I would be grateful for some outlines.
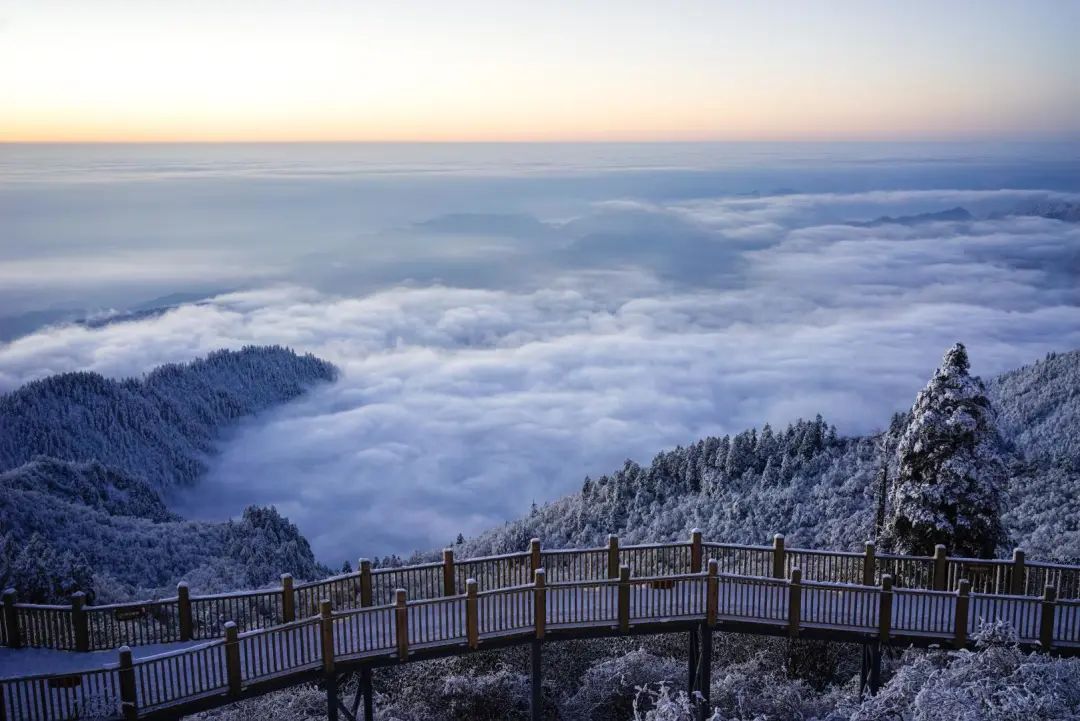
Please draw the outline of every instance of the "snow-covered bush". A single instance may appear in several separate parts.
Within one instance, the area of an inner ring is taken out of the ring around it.
[[[844,717],[854,721],[894,721],[898,719],[914,721],[1074,721],[1080,717],[1080,659],[1062,659],[1043,654],[1025,653],[1014,644],[1015,634],[1004,624],[992,624],[984,627],[978,637],[976,651],[934,652],[908,652],[890,679],[877,696],[867,699]]]
[[[446,721],[471,721],[475,719],[506,719],[510,721],[525,721],[530,718],[530,681],[527,675],[503,667],[493,673],[450,676],[444,680],[440,701],[445,710]]]
[[[326,692],[313,684],[305,684],[300,686],[238,702],[220,708],[194,715],[193,718],[203,721],[304,721],[325,721],[327,716]],[[351,694],[351,688],[346,695]]]
[[[697,710],[691,700],[690,696],[684,691],[673,692],[667,683],[657,683],[655,690],[650,687],[638,687],[633,706],[633,721],[697,721]],[[711,714],[708,721],[719,721],[718,715]]]
[[[665,682],[671,690],[673,681],[686,677],[686,666],[672,658],[658,656],[643,649],[638,649],[622,656],[604,661],[589,668],[582,677],[580,687],[564,704],[564,717],[592,721],[621,721],[630,717],[638,700],[638,689]],[[683,690],[676,686],[673,690]]]
[[[711,703],[718,712],[717,719],[748,721],[755,719],[792,720],[812,718],[825,713],[835,706],[839,690],[831,687],[820,693],[804,680],[790,678],[783,667],[771,655],[762,653],[742,663],[714,669],[711,687]]]

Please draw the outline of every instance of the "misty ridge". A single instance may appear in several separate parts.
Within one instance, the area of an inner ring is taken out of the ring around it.
[[[72,372],[39,379],[0,397],[0,417],[4,418],[5,434],[0,443],[0,470],[11,469],[40,455],[76,462],[95,461],[136,474],[158,491],[191,484],[206,471],[205,462],[222,427],[242,417],[298,396],[313,383],[334,381],[336,373],[333,366],[311,355],[299,356],[280,347],[259,348],[246,347],[237,352],[219,351],[188,363],[162,365],[139,379],[110,380],[92,372]]]
[[[0,422],[4,430],[0,447],[0,586],[16,588],[27,602],[62,602],[79,589],[95,602],[161,592],[187,576],[204,589],[217,590],[268,583],[290,570],[303,579],[325,574],[296,528],[272,509],[247,508],[239,521],[220,524],[186,522],[168,507],[168,492],[197,483],[224,430],[246,416],[297,397],[314,384],[332,382],[337,373],[331,364],[278,347],[246,347],[239,351],[219,351],[189,363],[161,366],[140,379],[111,380],[89,372],[64,373],[35,381],[0,397]]]

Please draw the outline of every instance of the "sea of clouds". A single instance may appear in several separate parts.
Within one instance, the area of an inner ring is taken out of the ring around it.
[[[457,201],[442,210],[358,232],[345,242],[279,253],[254,252],[251,246],[184,245],[117,251],[116,261],[151,277],[158,291],[189,290],[182,282],[202,263],[238,287],[142,317],[92,326],[59,324],[0,345],[0,392],[50,373],[83,368],[114,376],[138,375],[164,362],[190,359],[218,348],[277,342],[330,359],[344,371],[336,383],[246,423],[227,439],[207,478],[175,503],[192,518],[225,518],[250,503],[273,504],[298,524],[324,562],[438,546],[527,512],[529,506],[574,491],[586,475],[612,471],[628,458],[644,462],[662,448],[769,422],[778,425],[820,413],[846,434],[865,433],[884,426],[892,412],[908,406],[947,346],[958,340],[968,344],[975,372],[988,376],[1034,360],[1048,351],[1080,348],[1080,224],[1013,212],[1051,202],[1078,202],[1080,195],[1056,190],[882,190],[709,196],[696,186],[693,193],[659,192],[555,202],[551,194],[503,213]],[[78,268],[69,255],[26,252],[0,271],[0,280],[30,283],[38,266]],[[100,281],[113,256],[82,247]],[[945,221],[918,216],[961,207],[972,217]],[[886,215],[900,222],[864,223]]]

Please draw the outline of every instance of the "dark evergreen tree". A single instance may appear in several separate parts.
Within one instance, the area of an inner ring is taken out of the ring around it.
[[[1006,477],[995,416],[982,381],[969,375],[969,360],[964,346],[958,343],[946,353],[941,366],[917,397],[897,450],[898,475],[890,493],[890,511],[884,536],[896,551],[913,554],[931,555],[936,544],[944,544],[952,555],[991,557],[1005,540],[1001,519],[1002,501]]]

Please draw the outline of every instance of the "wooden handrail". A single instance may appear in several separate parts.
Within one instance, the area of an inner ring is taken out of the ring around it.
[[[0,702],[8,704],[8,718],[48,721],[62,720],[84,692],[113,704],[115,718],[137,718],[143,711],[180,713],[186,704],[223,705],[239,697],[279,688],[283,682],[306,683],[315,669],[325,676],[359,661],[401,663],[414,659],[414,641],[420,650],[460,654],[506,638],[523,642],[558,634],[570,638],[586,636],[591,628],[608,634],[627,633],[644,623],[648,633],[685,628],[687,623],[702,623],[752,633],[816,634],[837,640],[857,641],[876,636],[881,642],[968,645],[969,606],[990,601],[1020,604],[1026,615],[1024,645],[1062,653],[1080,653],[1080,622],[1055,623],[1055,609],[1065,607],[1070,619],[1080,615],[1080,602],[1058,603],[1054,587],[1048,587],[1041,599],[972,593],[965,578],[954,592],[894,588],[891,576],[883,574],[880,586],[802,580],[801,568],[792,569],[789,579],[722,574],[716,559],[709,559],[705,572],[634,578],[628,565],[621,565],[616,579],[587,579],[548,585],[544,569],[536,569],[533,584],[479,592],[475,579],[466,581],[464,596],[407,601],[405,589],[396,590],[394,604],[333,612],[328,598],[320,602],[320,616],[241,634],[234,622],[225,623],[224,639],[135,661],[129,648],[121,649],[119,667],[69,674],[51,674],[0,680]],[[494,606],[479,614],[480,599],[521,592],[533,605],[529,613],[500,618],[521,606]],[[433,608],[458,609],[464,600],[464,619],[448,623],[418,612],[414,628],[410,609]],[[550,600],[570,596],[574,609],[591,611],[566,623]],[[941,628],[938,608],[943,599],[954,599],[952,624]],[[134,691],[150,679],[159,700],[140,709],[146,701]],[[192,686],[191,672],[210,681],[210,687]],[[315,655],[296,654],[296,650],[314,647]],[[873,615],[867,613],[868,602],[878,609]]]
[[[803,583],[860,583],[872,587],[880,576],[891,575],[897,587],[954,592],[965,577],[972,591],[1002,595],[1040,594],[1043,586],[1054,585],[1059,599],[1080,596],[1080,567],[1028,560],[1022,549],[1015,549],[1012,559],[976,559],[948,557],[943,546],[936,548],[933,557],[878,553],[870,542],[863,553],[787,547],[783,535],[775,535],[772,546],[725,544],[706,541],[695,528],[687,542],[621,545],[618,537],[611,535],[605,547],[579,549],[543,549],[539,539],[532,539],[527,551],[459,559],[447,548],[441,561],[377,569],[361,558],[358,571],[298,585],[286,573],[278,588],[192,596],[184,583],[177,587],[177,597],[106,605],[50,605],[17,603],[13,591],[4,593],[0,615],[6,645],[78,650],[92,650],[218,637],[222,618],[233,620],[241,631],[279,626],[318,613],[318,601],[327,597],[337,610],[385,603],[395,585],[405,585],[410,597],[417,600],[462,595],[464,573],[477,578],[489,590],[533,583],[533,573],[549,561],[548,587],[556,587],[569,577],[572,581],[600,559],[599,578],[618,579],[621,565],[627,565],[633,578],[702,572],[706,548],[718,562],[718,578],[732,575],[787,579],[792,566],[799,565]]]

